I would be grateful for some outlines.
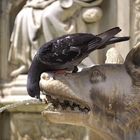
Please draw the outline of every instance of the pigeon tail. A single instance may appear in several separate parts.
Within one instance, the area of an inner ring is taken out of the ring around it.
[[[96,49],[102,49],[106,47],[106,45],[113,44],[115,43],[129,40],[129,37],[115,37],[115,35],[119,33],[121,30],[119,27],[114,27],[116,28],[113,28],[102,33],[97,35],[97,37],[101,38],[101,40],[102,41],[98,42],[98,44],[93,41],[90,41],[88,45],[89,46],[88,53],[91,52]]]

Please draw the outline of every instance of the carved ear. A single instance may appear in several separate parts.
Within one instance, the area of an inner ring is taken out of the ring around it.
[[[127,56],[124,65],[125,63],[125,67],[127,71],[132,78],[133,82],[134,85],[139,86],[140,86],[140,43],[138,43],[128,54]]]
[[[94,69],[91,74],[90,77],[90,82],[95,84],[96,83],[102,82],[105,81],[106,77],[105,76],[100,70],[96,69]]]
[[[60,6],[61,4],[62,8],[70,8],[73,4],[73,0],[59,0],[60,2]]]

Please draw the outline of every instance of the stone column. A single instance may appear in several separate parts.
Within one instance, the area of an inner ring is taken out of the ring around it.
[[[119,26],[122,30],[119,35],[122,36],[130,35],[130,5],[131,7],[130,2],[130,0],[117,0],[117,26]],[[116,46],[118,51],[119,50],[120,53],[123,57],[124,59],[128,53],[130,49],[130,41],[126,41],[128,42],[117,43]]]
[[[0,29],[0,67],[1,65],[0,72],[0,79],[2,80],[6,80],[7,78],[8,71],[7,66],[8,68],[7,61],[8,50],[9,46],[10,32],[9,25],[10,27],[9,22],[9,10],[11,5],[10,4],[8,0],[4,0],[6,1],[1,1],[0,4],[1,2],[1,7],[0,11],[1,9],[0,20],[0,26],[1,24]],[[6,9],[8,10],[5,10]]]

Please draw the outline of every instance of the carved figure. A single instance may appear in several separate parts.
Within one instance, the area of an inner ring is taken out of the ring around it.
[[[96,7],[97,6],[103,1],[101,0],[86,0],[88,1],[80,0],[28,0],[26,4],[16,17],[15,23],[13,31],[11,38],[11,45],[9,53],[9,59],[8,57],[9,62],[14,64],[18,67],[17,68],[16,70],[12,71],[11,76],[15,77],[16,76],[23,73],[27,73],[29,67],[31,63],[32,59],[35,54],[36,50],[43,44],[46,42],[50,41],[52,39],[65,34],[80,32],[87,32],[88,30],[88,24],[97,22],[101,17],[102,16],[102,12],[100,8]]]
[[[130,51],[125,60],[124,64],[110,64],[98,65],[88,68],[87,68],[80,72],[73,74],[73,73],[65,75],[61,74],[60,75],[56,75],[54,80],[51,73],[43,73],[41,77],[40,86],[48,101],[49,105],[43,112],[42,115],[47,119],[52,122],[57,123],[70,124],[84,126],[91,129],[95,133],[97,134],[99,139],[108,140],[139,140],[140,138],[139,131],[140,133],[140,126],[139,122],[140,112],[140,53],[140,44]]]

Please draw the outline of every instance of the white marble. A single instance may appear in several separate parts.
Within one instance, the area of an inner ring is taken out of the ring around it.
[[[98,7],[97,6],[103,1],[101,0],[96,0],[90,3],[78,0],[65,0],[67,1],[61,0],[28,0],[26,4],[18,14],[15,20],[15,22],[11,38],[11,42],[9,54],[9,59],[8,57],[9,62],[14,64],[17,65],[17,69],[16,69],[10,74],[13,78],[23,73],[27,73],[29,67],[31,63],[32,59],[35,54],[36,50],[43,44],[59,36],[66,34],[81,32],[91,32],[89,28],[89,23],[95,25],[93,24],[97,22],[101,19],[102,15],[102,10]]]

